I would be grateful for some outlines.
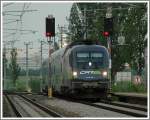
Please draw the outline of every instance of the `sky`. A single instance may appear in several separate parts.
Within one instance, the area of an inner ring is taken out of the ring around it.
[[[26,10],[36,10],[38,11],[28,12],[24,13],[22,18],[22,22],[18,21],[20,22],[7,23],[12,20],[9,19],[19,19],[19,17],[18,16],[4,15],[2,16],[3,22],[3,41],[8,41],[17,40],[19,41],[16,41],[14,46],[21,49],[24,49],[23,53],[24,52],[25,53],[25,47],[24,42],[29,42],[30,40],[33,44],[29,46],[32,48],[30,54],[37,52],[35,53],[39,54],[40,42],[38,41],[43,40],[46,42],[47,42],[47,40],[45,36],[45,17],[47,17],[49,15],[53,15],[55,18],[55,22],[56,34],[58,31],[58,23],[60,27],[65,25],[67,28],[68,22],[66,18],[67,17],[69,17],[70,12],[72,4],[73,3],[63,3],[65,2],[59,3],[54,3],[49,2],[45,3],[36,3],[26,2],[25,7]],[[21,3],[13,3],[9,5],[5,3],[3,7],[3,11],[2,12],[6,14],[11,14],[15,15],[20,14],[20,12],[16,13],[12,12],[5,12],[8,11],[23,10],[24,3],[23,2]],[[7,29],[24,29],[38,31],[35,33],[29,32],[26,34],[22,35],[21,36],[19,31],[12,31]],[[16,33],[15,35],[8,36],[8,34],[13,32],[17,32]],[[42,48],[47,47],[47,46],[45,43]],[[11,46],[7,44],[7,48]],[[19,54],[23,56],[24,54]]]

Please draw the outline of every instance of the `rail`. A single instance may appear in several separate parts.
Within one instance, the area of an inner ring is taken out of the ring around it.
[[[53,110],[46,107],[38,103],[37,103],[34,101],[22,95],[18,95],[27,101],[31,103],[44,111],[49,114],[53,116],[54,117],[62,117],[64,116],[54,111]]]
[[[15,113],[17,117],[23,117],[23,115],[18,111],[16,107],[12,101],[9,97],[9,96],[5,94],[6,98],[11,106],[11,107]]]

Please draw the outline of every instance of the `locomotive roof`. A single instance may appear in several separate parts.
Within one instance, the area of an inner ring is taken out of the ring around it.
[[[88,48],[86,50],[90,48],[90,50],[92,50],[97,49],[97,48],[102,50],[103,51],[107,51],[107,50],[104,46],[98,45],[93,45],[95,44],[91,45],[87,45],[81,44],[82,45],[78,44],[80,45],[75,45],[71,47],[67,48],[68,47],[60,49],[53,53],[52,52],[52,56],[51,57],[59,55],[62,55],[63,56],[69,49],[72,50],[76,51],[81,50],[84,48]]]
[[[77,45],[100,45],[100,42],[98,41],[93,41],[88,39],[86,40],[80,40],[71,42],[67,47],[67,49]]]
[[[54,56],[60,55],[64,56],[67,51],[72,49],[73,51],[73,49],[77,51],[78,50],[82,50],[83,48],[87,48],[92,47],[89,49],[94,49],[98,48],[104,51],[108,50],[104,47],[105,46],[100,45],[99,41],[94,41],[88,40],[82,41],[84,40],[80,41],[82,40],[78,41],[75,41],[69,44],[67,47],[63,48],[60,49],[56,51],[51,54],[51,58],[56,57]]]
[[[67,48],[69,47],[62,48],[56,51],[51,54],[51,58],[56,58],[54,57],[61,55],[59,56],[64,56],[67,51],[70,50],[78,51],[83,50],[84,47],[85,50],[89,49],[90,50],[94,50],[98,48],[99,49],[101,49],[101,51],[108,52],[106,47],[99,45],[94,44],[90,45],[84,44],[79,44],[77,45],[72,45],[74,46]],[[48,60],[49,59],[45,60],[48,61]]]
[[[96,45],[92,44],[93,45],[76,45],[71,48],[76,49],[88,48],[91,47],[89,48],[94,48],[105,49],[106,51],[106,47],[100,45]]]

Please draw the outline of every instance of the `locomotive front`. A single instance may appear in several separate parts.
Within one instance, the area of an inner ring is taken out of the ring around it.
[[[110,57],[108,52],[106,48],[102,46],[98,45],[79,45],[79,46],[74,48],[70,56],[70,61],[72,68],[72,78],[73,76],[72,83],[72,87],[74,91],[74,92],[78,92],[82,93],[86,92],[95,93],[101,93],[106,94],[107,91],[109,87],[110,77],[109,63],[109,59]]]

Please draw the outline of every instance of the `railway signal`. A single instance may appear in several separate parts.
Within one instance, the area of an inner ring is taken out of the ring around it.
[[[104,32],[105,34],[104,35],[108,37],[106,37],[107,39],[107,47],[109,51],[109,52],[111,56],[111,46],[112,42],[113,28],[113,21],[112,12],[112,8],[110,5],[107,9],[106,16],[104,19]],[[112,64],[111,61],[111,57],[109,60],[109,68],[111,69]],[[111,77],[110,76],[110,87],[111,86]],[[109,91],[110,93],[111,91],[111,87],[110,88]]]
[[[104,36],[108,36],[111,35],[112,37],[113,31],[113,18],[112,17],[110,18],[105,18],[104,21]]]
[[[53,17],[46,17],[46,37],[54,37],[55,35],[55,18]]]
[[[55,17],[54,19],[53,15],[48,15],[48,17],[46,17],[46,35],[49,46],[49,65],[48,63],[49,67],[49,73],[48,71],[49,75],[49,79],[48,92],[48,97],[51,98],[52,98],[52,88],[50,76],[50,71],[51,73],[50,68],[50,60],[51,52],[50,54],[52,39],[51,39],[53,36],[55,41]]]

